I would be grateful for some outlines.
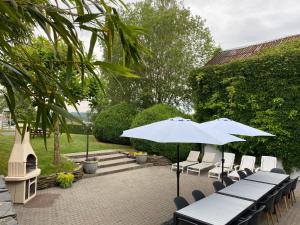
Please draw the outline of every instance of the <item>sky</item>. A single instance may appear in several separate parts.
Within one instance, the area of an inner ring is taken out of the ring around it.
[[[246,46],[287,36],[296,34],[300,34],[300,0],[182,0],[184,6],[190,8],[193,15],[198,15],[206,20],[206,24],[210,30],[214,40],[222,49],[228,49]],[[84,112],[88,110],[88,103],[84,102],[79,105],[79,111]],[[87,34],[82,34],[81,36],[87,47],[89,38]],[[126,3],[137,1],[135,0],[125,0]],[[96,54],[101,56],[101,53]]]

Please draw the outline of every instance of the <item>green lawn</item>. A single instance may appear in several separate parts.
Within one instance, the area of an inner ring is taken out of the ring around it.
[[[39,168],[43,169],[42,170],[42,174],[48,174],[56,172],[67,171],[74,169],[74,164],[65,160],[59,165],[55,167],[52,163],[53,157],[53,137],[48,138],[47,143],[48,148],[46,151],[44,144],[43,138],[38,137],[30,139],[34,150],[38,157]],[[68,142],[66,135],[62,134],[60,139],[61,149],[62,154],[67,153],[80,152],[84,152],[86,148],[86,135],[71,134],[72,139]],[[9,158],[10,152],[13,146],[14,140],[14,136],[2,136],[0,130],[0,174],[7,175],[7,163]],[[90,136],[90,143],[89,147],[90,151],[102,150],[109,149],[126,149],[131,148],[128,146],[118,145],[98,142],[94,137],[95,136]]]

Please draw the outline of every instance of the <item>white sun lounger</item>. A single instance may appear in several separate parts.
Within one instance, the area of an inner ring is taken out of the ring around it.
[[[189,155],[188,156],[186,161],[183,161],[179,163],[179,169],[183,171],[183,170],[189,166],[199,163],[198,159],[200,154],[200,152],[198,151],[190,151]],[[173,163],[175,164],[172,164],[171,170],[176,169],[177,169],[177,163]]]
[[[276,157],[268,156],[262,156],[261,159],[261,166],[259,167],[255,170],[256,172],[259,171],[264,171],[268,172],[272,169],[277,167],[277,159]]]
[[[242,156],[242,157],[240,165],[238,165],[234,166],[234,171],[230,172],[227,176],[236,181],[241,179],[237,172],[239,170],[244,170],[246,168],[251,169],[249,170],[254,171],[255,167],[255,165],[256,157],[247,155]]]
[[[216,153],[209,152],[205,152],[201,163],[198,163],[187,167],[187,175],[189,171],[192,172],[196,172],[200,177],[200,173],[202,169],[203,170],[211,167],[214,166]]]
[[[235,154],[234,153],[230,153],[226,152],[224,154],[224,173],[228,173],[227,174],[233,170],[234,162],[235,158]],[[208,171],[208,177],[216,178],[220,179],[220,178],[222,171],[222,164],[223,163],[219,162],[215,164],[216,167]]]

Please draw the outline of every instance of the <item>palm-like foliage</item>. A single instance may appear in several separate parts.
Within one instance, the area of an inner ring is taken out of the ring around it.
[[[70,79],[74,72],[80,76],[82,82],[87,74],[91,74],[100,82],[98,76],[101,70],[109,71],[115,74],[119,74],[125,76],[133,76],[132,71],[123,67],[130,62],[139,63],[140,59],[140,52],[143,50],[137,36],[143,31],[137,27],[125,25],[121,20],[115,7],[119,4],[125,6],[121,0],[111,0],[109,4],[103,0],[62,0],[54,4],[49,0],[5,0],[0,2],[0,82],[6,89],[5,97],[14,119],[16,119],[14,113],[16,92],[21,95],[30,98],[37,110],[35,125],[37,127],[41,124],[44,131],[48,128],[53,128],[53,116],[60,121],[61,125],[65,127],[67,118],[74,119],[66,110],[66,103],[71,104],[75,106],[75,101],[70,93]],[[66,59],[65,62],[65,71],[63,80],[58,80],[56,75],[50,74],[46,74],[43,68],[36,63],[26,54],[26,50],[22,51],[21,58],[18,52],[14,51],[14,47],[18,44],[30,44],[33,33],[35,28],[44,31],[57,53],[56,60],[61,62],[62,58]],[[114,36],[118,35],[122,44],[124,61],[123,59],[123,65],[116,65],[100,61],[92,61],[93,50],[97,40],[106,45],[107,54],[110,59],[112,54]],[[77,32],[78,28],[91,32],[90,45],[86,54]],[[58,49],[58,42],[63,42],[67,47],[67,51],[65,56],[61,58]],[[54,93],[51,88],[51,84],[55,84],[56,88]],[[24,67],[24,60],[29,67]]]

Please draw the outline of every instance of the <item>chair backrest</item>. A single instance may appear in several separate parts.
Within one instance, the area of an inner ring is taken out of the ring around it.
[[[278,203],[279,203],[282,198],[283,190],[285,187],[286,186],[282,186],[282,187],[278,189],[279,190],[275,192],[277,192],[277,195],[275,197],[275,201],[273,202]]]
[[[249,169],[248,168],[244,168],[244,170],[248,176],[253,174],[253,172]]]
[[[252,216],[248,216],[248,217],[244,219],[239,221],[237,224],[238,225],[248,225],[250,220],[251,220]]]
[[[187,158],[187,161],[192,162],[198,162],[198,160],[200,153],[199,151],[190,151],[190,152]]]
[[[299,177],[295,177],[297,178],[291,179],[293,180],[291,190],[295,190],[296,189]]]
[[[286,174],[285,170],[280,168],[272,168],[270,171],[270,172],[282,174]]]
[[[232,153],[224,152],[224,161],[225,159],[224,163],[224,167],[229,168],[233,168],[234,165],[235,155],[236,154]]]
[[[200,200],[204,198],[205,198],[205,196],[202,192],[198,190],[194,190],[193,192],[192,190],[192,195],[195,200],[196,201]]]
[[[276,168],[277,166],[277,159],[276,157],[268,156],[262,156],[261,159],[261,165],[260,170],[265,171],[269,171],[273,168]]]
[[[247,176],[242,170],[238,170],[240,171],[237,171],[238,175],[239,175],[240,179],[243,179],[247,177]]]
[[[205,152],[202,159],[202,162],[210,163],[214,163],[215,161],[216,153],[209,152]]]
[[[215,181],[214,180],[213,185],[215,192],[217,192],[223,189],[224,188],[226,187],[219,181]]]
[[[260,208],[254,212],[251,218],[248,223],[248,225],[259,225],[260,223],[259,224],[262,214],[262,213],[266,206],[265,205],[261,205],[263,206],[260,206]]]
[[[240,169],[240,170],[244,170],[246,168],[250,169],[252,171],[255,169],[255,165],[256,157],[253,156],[243,155],[241,160]]]
[[[268,198],[265,205],[266,205],[267,210],[270,211],[272,210],[274,205],[275,199],[279,193],[278,189],[277,191],[276,191],[268,197]]]
[[[226,176],[224,176],[223,179],[226,185],[226,186],[230,186],[231,185],[234,183],[232,179]]]
[[[284,189],[283,190],[282,194],[284,195],[282,196],[288,195],[290,192],[293,184],[293,180],[289,180]]]
[[[180,196],[178,196],[174,198],[174,202],[176,206],[177,210],[179,210],[189,205],[189,204],[186,199]]]

